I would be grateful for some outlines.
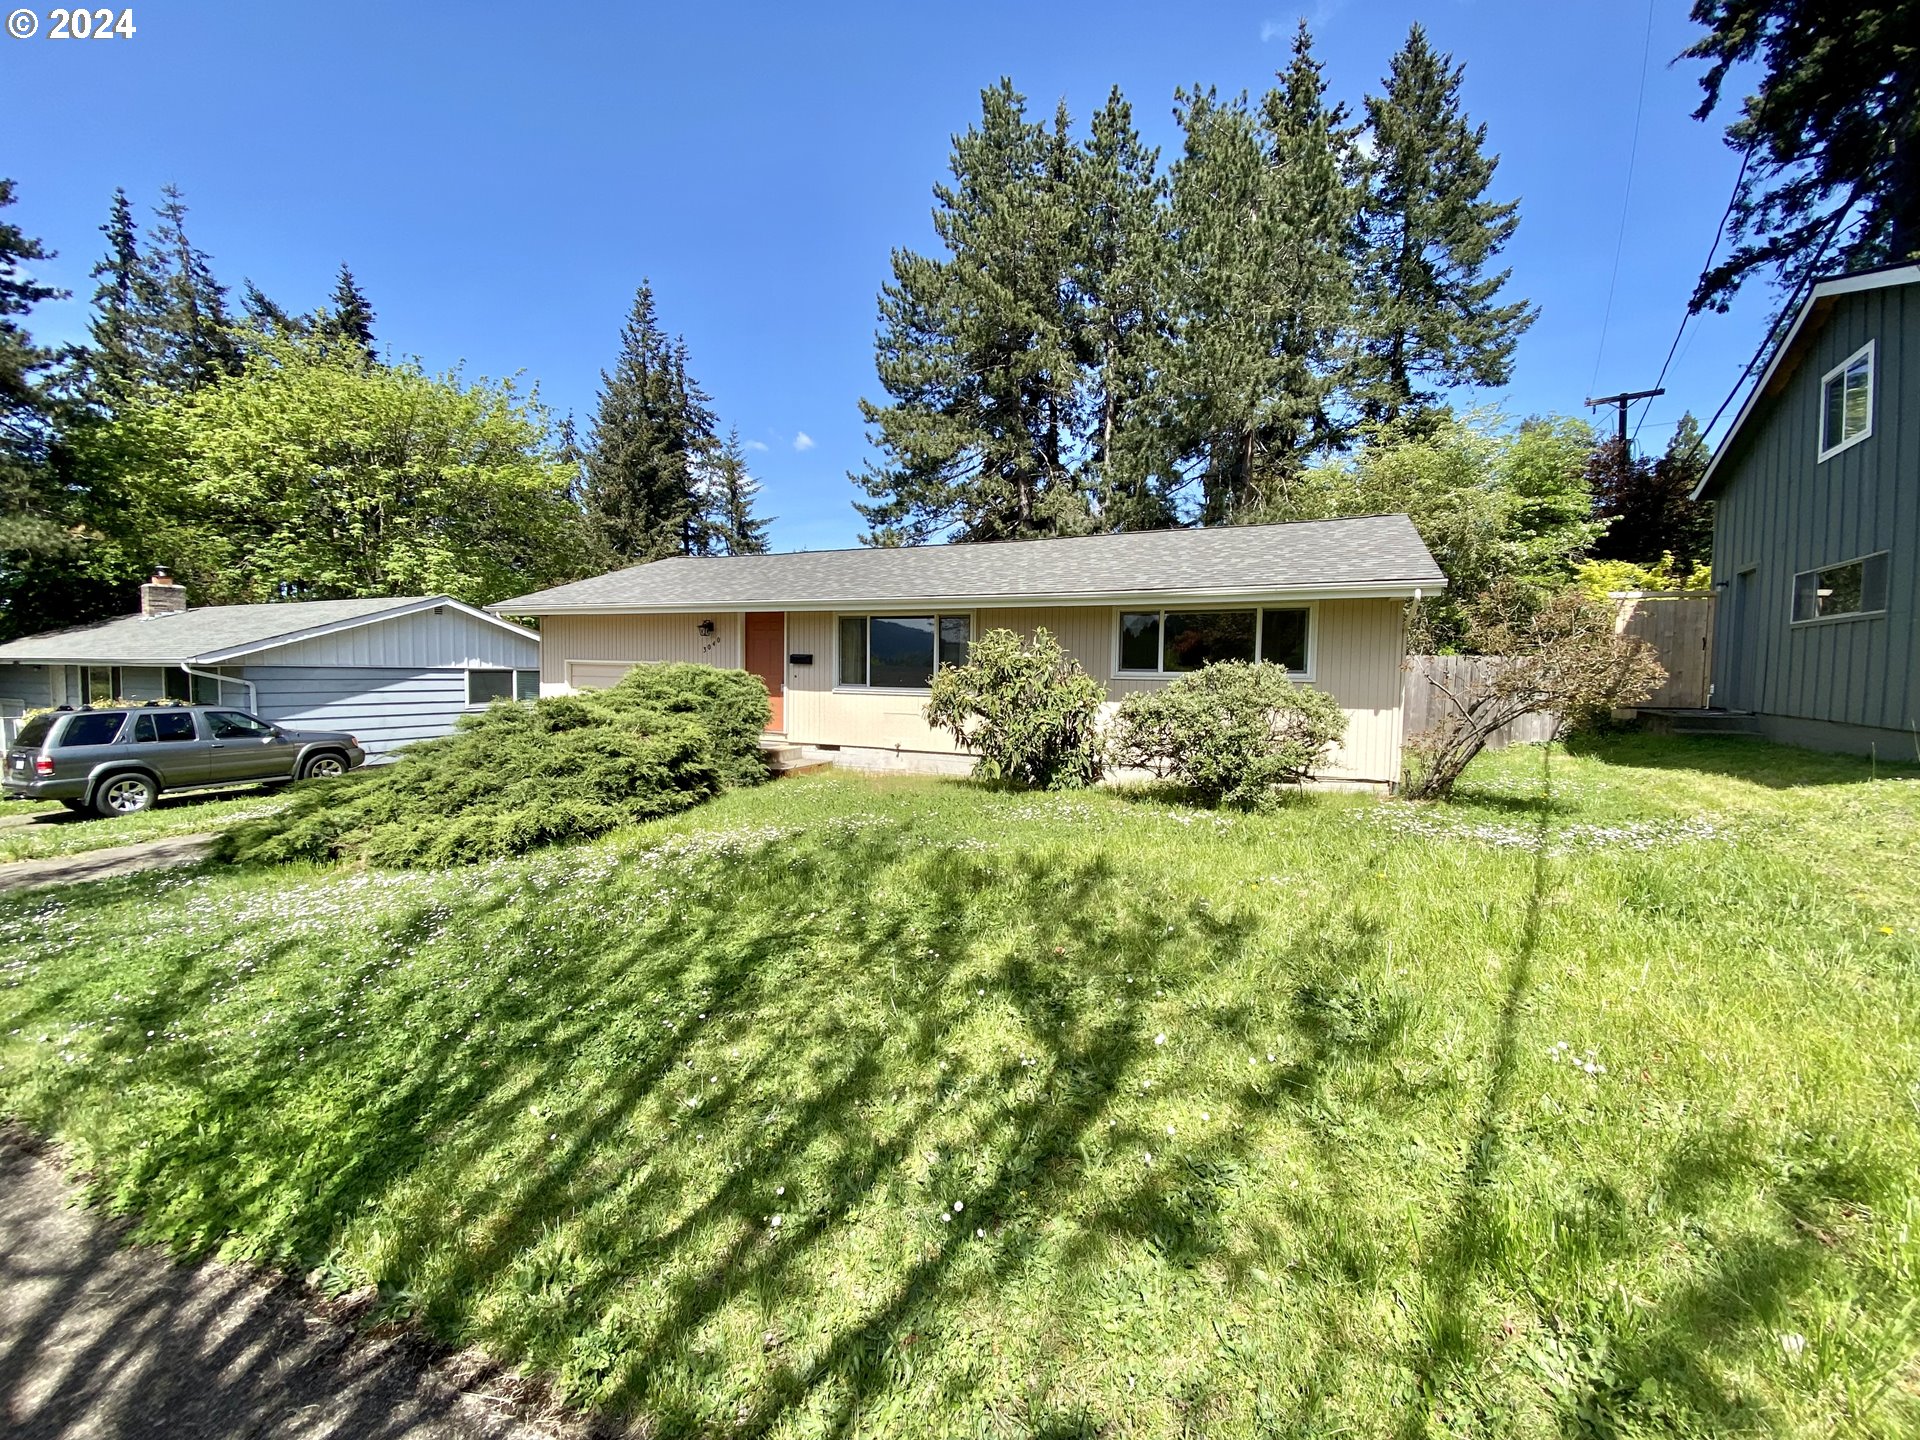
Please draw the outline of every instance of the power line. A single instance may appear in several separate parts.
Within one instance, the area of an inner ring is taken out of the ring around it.
[[[1596,389],[1598,377],[1603,361],[1612,305],[1614,300],[1630,212],[1630,203],[1644,103],[1647,70],[1650,57],[1654,12],[1653,0],[1649,0],[1642,61],[1619,228],[1594,370],[1588,390]]]
[[[1852,197],[1835,215],[1834,222],[1781,311],[1775,323],[1769,326],[1758,348],[1747,362],[1734,386],[1701,433],[1703,445],[1728,407],[1740,393],[1749,375],[1764,356],[1771,350],[1776,339],[1783,337],[1800,305],[1803,291],[1809,291],[1818,278],[1820,264],[1833,241],[1837,238],[1852,207]]]
[[[1754,148],[1758,142],[1756,138],[1743,152],[1741,162],[1726,206],[1716,228],[1708,254],[1700,272],[1702,278],[1710,270],[1733,209],[1741,190]],[[1657,390],[1662,384],[1675,357],[1688,324],[1696,313],[1690,305],[1685,309],[1654,386]],[[1632,434],[1635,441],[1651,410],[1650,404],[1644,410]]]

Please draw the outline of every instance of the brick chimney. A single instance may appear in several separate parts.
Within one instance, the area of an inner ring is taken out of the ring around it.
[[[140,587],[141,615],[146,618],[181,613],[188,609],[186,588],[174,582],[168,569],[163,566],[155,567],[151,580]]]

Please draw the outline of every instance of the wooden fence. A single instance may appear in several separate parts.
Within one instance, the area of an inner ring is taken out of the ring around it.
[[[1408,657],[1404,696],[1404,737],[1410,742],[1455,710],[1447,692],[1463,700],[1475,684],[1484,683],[1497,668],[1508,663],[1504,657],[1453,655],[1421,655]],[[1535,743],[1551,739],[1559,719],[1550,713],[1524,716],[1493,734],[1487,748],[1498,749],[1514,743]]]
[[[1715,602],[1711,591],[1665,592],[1633,591],[1613,595],[1617,607],[1616,630],[1650,643],[1667,674],[1665,682],[1637,708],[1684,709],[1706,708],[1709,699]]]

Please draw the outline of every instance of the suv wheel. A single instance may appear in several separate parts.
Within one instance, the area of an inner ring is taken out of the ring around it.
[[[345,773],[347,768],[345,761],[338,754],[324,753],[312,757],[306,761],[301,770],[301,779],[328,779],[337,778]]]
[[[122,774],[109,777],[98,786],[93,797],[93,807],[96,813],[103,817],[125,816],[140,813],[152,807],[158,795],[156,784],[146,776],[137,774]]]

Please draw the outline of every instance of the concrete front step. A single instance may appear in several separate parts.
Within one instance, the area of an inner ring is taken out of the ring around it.
[[[829,762],[821,759],[808,757],[804,747],[771,740],[763,740],[761,748],[766,757],[769,769],[775,778],[813,772],[829,768]]]

